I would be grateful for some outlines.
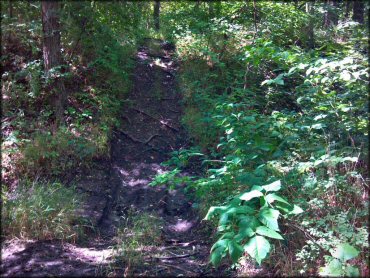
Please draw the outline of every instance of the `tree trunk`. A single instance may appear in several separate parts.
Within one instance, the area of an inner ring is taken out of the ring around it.
[[[209,16],[212,17],[214,16],[214,9],[213,2],[212,1],[208,3],[209,12]]]
[[[293,0],[295,8],[297,9],[298,7],[298,0]]]
[[[350,8],[351,10],[351,5],[352,1],[346,1],[345,12],[345,18],[347,19],[349,18]]]
[[[255,0],[253,0],[253,4],[254,18],[254,23],[255,33],[254,38],[258,37],[257,36],[258,29],[257,28],[257,11],[256,4]]]
[[[357,22],[362,23],[364,23],[364,11],[365,7],[364,2],[365,1],[357,0],[353,2],[353,15],[352,19]]]
[[[160,28],[160,1],[155,1],[154,6],[154,21],[155,29],[158,31]]]
[[[329,27],[332,25],[337,25],[338,23],[338,18],[339,20],[336,7],[337,8],[339,3],[335,1],[329,0],[327,0],[326,7],[327,11],[325,12],[324,19],[324,25],[325,27]]]
[[[308,40],[307,45],[309,49],[313,49],[315,45],[314,34],[314,30],[313,21],[311,17],[309,20],[309,21],[307,33],[308,35]],[[312,3],[310,2],[306,2],[306,13],[309,14],[310,18],[312,15],[312,9],[313,11]]]
[[[197,1],[196,2],[194,6],[194,10],[196,13],[199,12],[200,6],[200,1],[199,0]]]
[[[42,16],[43,38],[43,48],[44,68],[46,77],[51,79],[51,91],[52,95],[51,100],[51,104],[54,108],[55,115],[57,126],[62,122],[64,107],[67,97],[63,81],[58,77],[53,76],[51,69],[61,65],[61,55],[60,32],[59,16],[60,8],[60,1],[42,1]]]
[[[13,18],[13,4],[11,0],[9,0],[9,17],[10,19]]]

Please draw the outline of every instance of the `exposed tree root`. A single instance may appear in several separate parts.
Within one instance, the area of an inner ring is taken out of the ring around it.
[[[146,145],[156,137],[161,137],[161,135],[157,134],[155,134],[149,137],[147,140],[143,141],[140,140],[135,138],[126,132],[120,130],[119,132],[125,135],[133,141],[137,143],[140,143]]]
[[[149,117],[159,122],[163,125],[164,125],[174,131],[178,132],[180,130],[168,124],[162,120],[159,119],[147,113],[146,112],[136,108],[130,108],[138,112],[139,113],[140,113]]]

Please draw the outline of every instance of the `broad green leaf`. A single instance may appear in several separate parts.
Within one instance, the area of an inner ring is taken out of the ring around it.
[[[270,184],[262,186],[262,188],[266,190],[267,192],[272,191],[277,191],[281,189],[281,181],[279,180],[277,181],[276,181]]]
[[[226,225],[229,221],[230,220],[229,215],[231,214],[226,213],[222,213],[220,218],[219,223],[220,227],[222,225]]]
[[[344,160],[342,161],[346,161],[357,162],[358,161],[358,157],[346,157],[342,159]]]
[[[222,248],[218,248],[213,251],[212,251],[210,260],[212,264],[216,267],[220,264],[222,257],[224,257],[224,252],[223,254],[224,250]]]
[[[275,80],[274,78],[274,83],[278,85],[284,85],[284,81],[281,76],[280,79],[278,76]]]
[[[228,242],[231,240],[229,239],[222,239],[218,240],[211,248],[211,252],[212,251],[218,248],[226,249],[228,246]]]
[[[214,266],[218,266],[221,261],[221,260],[226,254],[230,240],[231,239],[223,239],[219,240],[212,246],[211,251],[211,256],[210,260],[211,262]]]
[[[235,233],[233,232],[228,232],[224,234],[223,234],[220,239],[232,239],[234,237]]]
[[[248,227],[254,230],[259,226],[261,225],[261,222],[254,216],[241,216],[239,217],[240,221],[238,223],[239,229],[247,228]]]
[[[331,262],[324,267],[320,268],[320,270],[319,274],[322,276],[331,276],[338,277],[342,276],[342,264],[339,260],[335,259],[334,258]]]
[[[248,206],[245,205],[235,208],[235,213],[238,214],[251,214],[255,212],[255,210]]]
[[[352,77],[351,73],[345,70],[346,71],[343,71],[340,75],[341,79],[343,79],[345,81],[350,81]]]
[[[251,188],[251,190],[255,190],[262,191],[263,189],[261,186],[255,185]]]
[[[211,207],[210,207],[208,211],[206,217],[205,215],[204,220],[209,220],[216,214],[226,210],[229,207],[225,206],[213,206]]]
[[[235,240],[239,242],[242,240],[243,240],[248,237],[248,238],[256,234],[254,230],[257,229],[255,228],[261,225],[261,222],[257,220],[257,218],[253,216],[241,216],[239,217],[240,221],[238,223],[239,233],[235,236]]]
[[[286,214],[290,215],[294,214],[293,215],[299,214],[303,212],[303,209],[296,205],[293,205],[293,209]]]
[[[263,195],[260,191],[256,190],[252,190],[252,191],[242,194],[239,198],[242,200],[248,201],[252,199],[253,198],[263,196]]]
[[[245,251],[260,264],[264,258],[266,258],[267,255],[270,250],[270,245],[268,241],[262,236],[257,235],[253,237],[244,245],[244,251]]]
[[[240,229],[238,234],[234,237],[235,241],[239,242],[256,234],[255,233],[250,227],[248,227],[246,228]]]
[[[269,208],[265,208],[261,210],[259,214],[259,220],[269,228],[276,231],[279,231],[278,222],[277,222],[279,215],[280,214],[278,210],[276,210]]]
[[[256,233],[257,233],[264,236],[272,238],[279,239],[283,240],[283,237],[278,233],[265,226],[259,226],[258,228],[257,226]]]
[[[265,196],[266,201],[270,203],[270,204],[274,202],[274,201],[278,201],[284,203],[288,205],[290,205],[286,200],[279,196],[274,193],[272,193]]]
[[[355,248],[347,243],[342,243],[344,244],[339,244],[334,251],[331,252],[332,256],[344,262],[353,258],[357,257],[359,253],[359,251]]]
[[[235,263],[239,260],[238,259],[242,256],[244,250],[243,250],[242,246],[241,246],[235,241],[233,240],[229,242],[229,253],[231,258],[234,264]]]
[[[357,267],[351,266],[347,266],[345,272],[346,272],[346,276],[353,277],[359,277],[360,275],[359,269]]]

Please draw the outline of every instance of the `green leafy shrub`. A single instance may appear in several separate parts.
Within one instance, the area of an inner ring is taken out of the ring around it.
[[[76,215],[76,211],[82,200],[73,187],[66,187],[59,183],[42,183],[36,182],[29,186],[27,184],[19,185],[16,191],[11,194],[3,203],[2,210],[2,221],[3,235],[6,237],[16,237],[28,239],[60,239],[74,242],[83,236],[83,219]]]
[[[359,269],[347,263],[347,261],[352,259],[358,256],[359,252],[357,249],[347,243],[337,245],[335,250],[331,251],[332,257],[328,258],[329,262],[324,267],[320,269],[320,276],[332,276],[336,277],[343,276],[354,277],[360,276]]]
[[[228,251],[233,262],[236,263],[245,251],[260,264],[266,257],[270,250],[270,244],[266,237],[281,240],[284,238],[279,233],[278,219],[281,213],[285,217],[291,214],[297,214],[302,212],[302,209],[295,205],[292,205],[274,192],[281,190],[281,181],[276,181],[270,184],[262,186],[253,186],[250,191],[241,194],[235,197],[229,202],[225,206],[211,207],[206,215],[205,219],[209,220],[214,214],[219,214],[219,221],[218,232],[222,234],[220,238],[213,246],[211,250],[211,262],[217,266]]]
[[[81,166],[82,164],[86,166],[91,162],[96,153],[96,145],[83,137],[79,137],[66,129],[61,129],[54,134],[46,133],[40,133],[34,136],[34,139],[24,145],[22,152],[24,157],[19,162],[19,166],[20,172],[25,174],[25,176],[31,176],[37,174],[43,176],[56,176]]]
[[[368,71],[367,50],[363,39],[369,36],[361,24],[340,22],[337,29],[321,30],[322,17],[316,12],[324,7],[319,3],[314,14],[307,14],[300,6],[261,2],[256,5],[258,34],[252,41],[248,31],[254,28],[252,20],[237,15],[244,5],[222,3],[224,13],[220,12],[212,24],[200,15],[197,23],[187,16],[188,24],[179,24],[174,32],[178,42],[178,53],[184,64],[180,78],[184,95],[185,111],[184,122],[195,143],[201,146],[204,177],[193,177],[188,183],[188,187],[193,188],[202,214],[212,205],[212,214],[219,214],[220,239],[212,248],[211,261],[218,263],[229,253],[234,262],[249,248],[243,248],[254,234],[239,242],[234,238],[239,232],[239,219],[248,216],[244,207],[251,205],[237,198],[255,186],[262,186],[278,179],[284,185],[279,192],[289,204],[291,199],[305,211],[294,218],[287,218],[284,222],[284,244],[279,244],[273,249],[264,241],[259,262],[270,252],[271,260],[264,260],[272,269],[278,259],[282,269],[294,274],[319,273],[318,268],[324,264],[322,254],[327,255],[342,242],[347,242],[359,251],[356,261],[361,262],[361,268],[366,268],[368,245],[360,238],[367,238],[366,221],[368,206],[365,201],[367,184],[366,162],[368,158],[367,104]],[[304,51],[308,39],[306,29],[309,21],[314,22],[316,42],[322,48]],[[206,33],[196,26],[208,26],[210,31]],[[177,169],[186,168],[175,158]],[[180,7],[175,13],[184,16],[185,11]],[[256,200],[264,197],[256,196],[255,205],[264,206]],[[225,42],[225,52],[231,55],[221,53]],[[279,10],[278,17],[273,11]],[[244,26],[238,30],[237,24]]]

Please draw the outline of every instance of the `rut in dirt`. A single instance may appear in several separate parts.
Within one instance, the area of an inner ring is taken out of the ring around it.
[[[134,75],[134,87],[128,98],[130,102],[122,116],[122,125],[119,130],[115,131],[116,137],[111,147],[112,153],[111,180],[114,187],[112,197],[108,199],[101,218],[98,222],[104,234],[109,237],[115,234],[115,229],[119,224],[120,216],[124,215],[130,210],[151,213],[163,221],[162,236],[162,245],[151,252],[157,255],[146,253],[146,264],[139,269],[128,270],[130,275],[142,275],[171,276],[176,275],[195,276],[206,275],[212,272],[208,265],[209,243],[205,242],[198,230],[200,219],[192,209],[191,204],[183,192],[184,186],[179,186],[172,191],[164,187],[153,187],[149,184],[157,174],[161,174],[169,170],[160,164],[169,159],[171,152],[181,149],[187,144],[186,133],[181,124],[182,108],[180,104],[181,98],[175,78],[178,66],[172,57],[174,50],[173,46],[159,40],[147,40],[147,45],[140,48],[137,54],[137,64]]]
[[[204,226],[196,212],[192,208],[191,203],[184,192],[185,185],[180,185],[171,191],[163,186],[153,187],[149,185],[155,176],[170,170],[160,164],[170,158],[170,153],[188,146],[186,133],[181,124],[182,106],[176,75],[178,65],[174,58],[174,46],[160,40],[147,39],[143,46],[139,48],[135,59],[136,65],[133,76],[133,87],[121,117],[121,126],[115,130],[111,143],[110,163],[102,164],[77,182],[79,190],[86,195],[87,200],[80,213],[90,220],[97,233],[91,234],[85,243],[69,244],[58,241],[38,241],[11,243],[5,246],[2,260],[1,271],[4,276],[103,276],[108,275],[127,276],[224,276],[226,272],[210,267],[208,263],[211,244],[208,233],[204,231]],[[138,215],[146,213],[159,219],[163,225],[159,232],[162,241],[152,249],[140,251],[145,263],[138,266],[117,263],[114,259],[112,248],[116,245],[117,233],[127,215],[133,211]]]

